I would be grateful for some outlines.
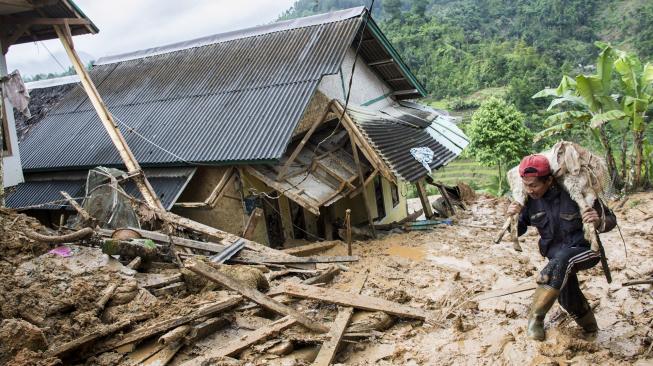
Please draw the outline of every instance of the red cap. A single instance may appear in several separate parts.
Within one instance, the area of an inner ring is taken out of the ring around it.
[[[541,177],[550,175],[551,173],[550,165],[547,158],[542,155],[530,155],[523,158],[519,166],[519,172],[521,177]],[[530,170],[527,173],[526,170]]]

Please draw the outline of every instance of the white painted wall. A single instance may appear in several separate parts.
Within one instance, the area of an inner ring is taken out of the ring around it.
[[[3,102],[6,113],[9,133],[8,137],[3,135],[3,139],[7,139],[11,147],[11,156],[3,156],[2,160],[3,166],[3,185],[6,187],[14,186],[24,181],[19,151],[18,142],[13,111],[13,107],[6,97]],[[0,51],[0,77],[7,75],[8,71],[5,57]]]
[[[381,96],[385,95],[393,91],[364,61],[361,56],[358,58],[354,75],[351,94],[349,102],[356,105],[362,105]],[[340,70],[337,74],[324,76],[317,89],[332,99],[334,98],[344,101],[346,96],[343,92],[343,82],[345,90],[347,90],[351,73],[351,69],[355,56],[355,49],[351,46],[347,51]],[[394,103],[393,97],[388,96],[368,106],[374,109],[380,109]]]

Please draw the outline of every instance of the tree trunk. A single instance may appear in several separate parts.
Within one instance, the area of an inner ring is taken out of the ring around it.
[[[634,165],[633,184],[633,188],[636,189],[641,188],[642,184],[641,180],[641,176],[643,159],[643,141],[644,135],[643,131],[633,131],[634,149]]]
[[[499,178],[497,196],[501,196],[502,194],[502,183],[503,179],[502,168],[501,162],[498,163],[499,174]]]
[[[605,130],[605,126],[601,126],[599,129],[599,134],[600,140],[605,149],[606,159],[608,170],[610,176],[613,181],[614,186],[621,187],[623,183],[620,179],[611,145],[608,138]]]
[[[627,147],[628,149],[627,140],[627,131],[624,131],[623,136],[622,134],[621,155],[621,165],[622,163],[621,170],[621,179],[622,181],[626,181],[627,175]]]

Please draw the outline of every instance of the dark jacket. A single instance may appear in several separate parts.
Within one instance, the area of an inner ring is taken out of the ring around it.
[[[521,235],[526,232],[528,226],[535,226],[540,234],[539,247],[540,253],[547,258],[551,259],[559,249],[571,247],[590,247],[590,243],[584,238],[582,216],[578,205],[573,201],[568,193],[555,183],[540,199],[529,199],[519,215],[518,235]],[[616,226],[616,216],[597,199],[594,204],[594,208],[603,220],[599,226],[599,232],[609,231]]]

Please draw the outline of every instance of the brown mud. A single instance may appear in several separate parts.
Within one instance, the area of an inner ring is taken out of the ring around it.
[[[608,285],[599,266],[579,274],[584,292],[595,311],[600,330],[595,337],[585,336],[556,303],[545,319],[546,342],[529,341],[524,334],[531,291],[478,301],[473,297],[489,290],[504,289],[531,282],[546,262],[537,251],[537,234],[532,230],[522,237],[523,253],[516,253],[508,240],[493,245],[493,239],[502,223],[508,201],[480,196],[470,209],[454,216],[454,225],[438,227],[432,231],[391,234],[378,240],[354,242],[353,253],[361,257],[359,262],[347,264],[348,270],[340,273],[328,287],[348,291],[352,282],[367,271],[368,277],[362,293],[425,309],[430,314],[427,322],[400,320],[382,313],[356,311],[347,332],[359,335],[346,338],[335,362],[352,365],[524,364],[528,365],[651,364],[653,360],[653,293],[650,285],[622,287],[620,283],[653,275],[653,192],[629,196],[625,203],[613,202],[627,246],[627,257],[617,230],[601,235],[607,251],[614,281]],[[30,240],[20,233],[21,228],[37,229],[39,225],[33,219],[5,212],[0,215],[0,313],[3,325],[0,329],[2,365],[61,365],[56,358],[46,358],[42,352],[118,321],[130,318],[144,319],[135,329],[184,314],[228,295],[184,274],[187,290],[185,295],[155,297],[136,286],[135,272],[94,249],[71,245],[75,257],[64,260],[47,253],[48,247]],[[308,332],[300,326],[293,326],[278,335],[242,352],[236,360],[226,360],[221,364],[278,365],[310,364],[325,336]],[[191,358],[205,354],[273,321],[274,315],[258,308],[226,314],[231,325],[180,351],[169,365],[178,365]],[[338,306],[307,300],[293,302],[293,307],[328,325],[336,317]],[[95,301],[109,284],[118,284],[119,301],[111,301],[99,316],[94,309]],[[87,359],[87,365],[127,365],[125,358],[115,351]],[[251,287],[266,288],[262,274],[251,272]],[[299,276],[285,276],[269,281],[272,289],[286,281],[301,281]],[[347,247],[341,243],[322,255],[346,255]],[[18,340],[16,329],[27,336]]]

